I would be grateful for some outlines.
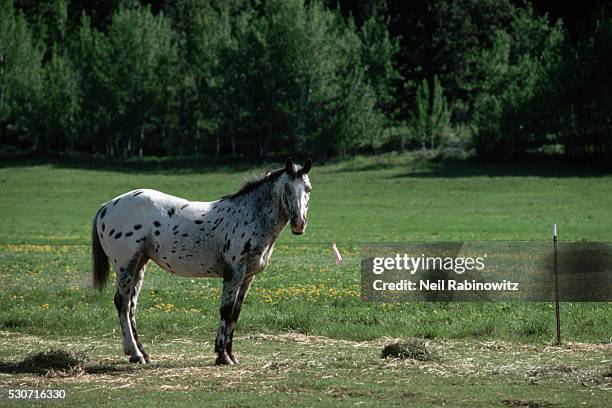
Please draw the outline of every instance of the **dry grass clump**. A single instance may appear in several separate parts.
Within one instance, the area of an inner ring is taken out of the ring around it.
[[[31,354],[27,356],[22,360],[18,362],[10,364],[1,364],[0,371],[5,372],[12,372],[45,373],[52,376],[61,375],[77,375],[84,372],[88,359],[84,352],[72,352],[57,348],[51,349]]]
[[[66,370],[85,365],[87,358],[83,352],[72,352],[59,349],[52,349],[40,352],[29,355],[17,364],[25,369],[36,370],[47,370],[51,369],[58,370]]]
[[[388,357],[406,359],[411,359],[421,361],[431,361],[438,360],[438,356],[433,351],[429,349],[425,340],[421,339],[410,339],[406,341],[394,343],[387,345],[383,348],[381,358],[386,358]]]

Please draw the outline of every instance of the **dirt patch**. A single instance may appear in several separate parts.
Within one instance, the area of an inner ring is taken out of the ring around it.
[[[519,400],[502,400],[501,403],[505,405],[510,407],[531,408],[552,408],[556,406],[555,404],[545,401],[541,401]]]
[[[563,375],[570,375],[575,374],[581,372],[578,368],[562,364],[557,364],[559,365],[542,366],[529,369],[526,374],[530,377],[553,377]]]

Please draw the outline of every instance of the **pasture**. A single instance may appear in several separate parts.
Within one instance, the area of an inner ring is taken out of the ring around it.
[[[91,220],[98,205],[125,191],[146,187],[194,200],[211,200],[238,189],[246,177],[272,167],[178,168],[164,165],[93,168],[53,164],[11,165],[0,168],[0,362],[0,388],[66,388],[69,397],[62,404],[81,406],[84,402],[117,403],[131,396],[142,404],[166,406],[186,403],[241,406],[286,404],[312,406],[363,405],[474,406],[609,406],[612,402],[612,306],[608,303],[562,304],[564,346],[554,348],[554,307],[547,303],[427,303],[387,304],[365,303],[360,300],[359,250],[361,242],[428,240],[549,240],[551,223],[558,222],[562,241],[612,241],[612,221],[608,204],[612,198],[612,174],[593,170],[532,166],[494,166],[466,163],[443,164],[421,161],[409,155],[389,155],[313,167],[309,227],[304,236],[296,237],[287,230],[282,234],[267,270],[256,278],[237,326],[235,351],[242,364],[230,367],[214,367],[213,341],[218,323],[220,280],[177,279],[151,264],[147,271],[139,304],[139,333],[154,362],[148,367],[131,366],[121,352],[121,336],[112,299],[113,286],[99,294],[89,287]],[[83,351],[90,357],[84,371],[12,374],[6,367],[29,354],[53,347]],[[380,359],[381,347],[396,338],[423,337],[440,358],[433,361]],[[336,268],[330,242],[336,240],[346,261]]]

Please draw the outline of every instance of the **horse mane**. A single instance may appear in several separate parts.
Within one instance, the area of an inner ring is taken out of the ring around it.
[[[269,171],[260,176],[247,181],[237,192],[223,196],[222,199],[227,199],[236,198],[247,194],[255,190],[263,184],[272,183],[275,181],[285,172],[285,168],[280,168],[275,170]]]

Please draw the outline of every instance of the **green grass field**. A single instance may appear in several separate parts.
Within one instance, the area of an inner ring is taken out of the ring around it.
[[[496,166],[468,163],[441,164],[419,161],[408,155],[387,155],[313,168],[309,227],[304,237],[283,233],[267,270],[256,279],[238,324],[236,349],[242,365],[234,367],[214,367],[212,345],[218,322],[219,280],[180,280],[150,265],[139,304],[139,332],[155,363],[146,368],[130,366],[121,352],[120,332],[112,299],[112,287],[99,294],[89,287],[89,241],[91,220],[99,204],[134,188],[153,188],[194,200],[210,200],[238,189],[247,176],[260,174],[265,168],[180,169],[175,166],[109,167],[99,170],[50,164],[0,167],[0,227],[0,359],[7,364],[52,346],[85,351],[90,356],[92,369],[83,373],[16,374],[0,369],[0,389],[58,387],[69,391],[64,404],[117,403],[134,390],[141,405],[177,405],[181,403],[242,406],[287,404],[311,406],[364,405],[563,406],[609,406],[612,402],[612,305],[608,303],[562,304],[564,347],[550,347],[554,336],[554,306],[547,303],[368,303],[360,300],[360,243],[421,240],[549,240],[551,223],[559,223],[561,239],[569,241],[612,241],[612,220],[609,215],[612,192],[612,174],[593,170],[547,166]],[[441,358],[426,362],[380,359],[381,347],[395,338],[424,337]],[[330,245],[336,239],[346,261],[336,268]],[[0,397],[0,405],[12,402]]]

